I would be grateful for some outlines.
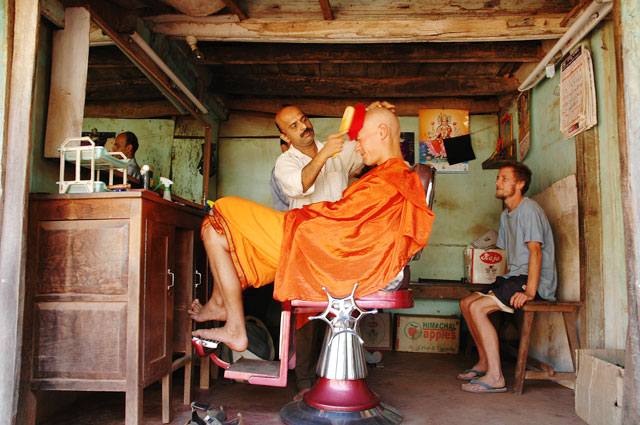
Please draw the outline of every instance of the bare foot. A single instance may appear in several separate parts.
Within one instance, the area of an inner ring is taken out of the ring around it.
[[[246,350],[248,345],[248,340],[245,327],[243,327],[238,330],[231,330],[226,324],[224,327],[209,329],[200,329],[192,332],[192,336],[197,336],[205,339],[222,342],[232,350],[238,352]]]
[[[305,388],[301,390],[294,396],[293,401],[299,401],[303,400],[304,395],[312,389],[310,388]]]
[[[194,299],[192,303],[191,308],[188,313],[193,321],[199,322],[203,322],[212,320],[221,321],[226,321],[226,309],[222,306],[215,306],[212,302],[208,303],[204,306],[200,303],[198,299]]]

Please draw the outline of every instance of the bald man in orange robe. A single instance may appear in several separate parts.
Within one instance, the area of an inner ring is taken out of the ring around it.
[[[363,157],[365,164],[377,166],[348,188],[340,201],[316,203],[282,213],[244,199],[232,197],[217,200],[210,215],[203,221],[202,236],[214,277],[214,290],[211,299],[203,306],[195,299],[189,312],[195,321],[217,320],[226,322],[223,327],[193,331],[194,336],[222,342],[235,351],[244,351],[248,345],[242,303],[242,290],[250,286],[258,287],[275,281],[274,298],[283,301],[295,299],[326,301],[323,285],[335,297],[348,296],[357,281],[356,297],[366,296],[387,286],[416,252],[426,245],[435,216],[426,204],[426,196],[419,178],[404,162],[400,147],[400,124],[395,114],[384,108],[375,108],[366,113],[364,124],[358,135],[356,149]]]

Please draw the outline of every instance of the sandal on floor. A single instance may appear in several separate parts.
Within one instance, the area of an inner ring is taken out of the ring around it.
[[[242,417],[240,413],[238,413],[238,418],[226,422],[227,417],[222,407],[218,410],[211,407],[211,405],[197,402],[191,402],[192,413],[192,417],[185,425],[243,425]],[[198,414],[198,411],[205,411],[206,415],[203,420]]]
[[[472,393],[501,393],[507,391],[507,386],[503,387],[497,388],[485,383],[472,380],[469,384],[463,384],[460,388],[464,391]],[[479,385],[485,389],[469,389],[465,388],[465,385],[469,385],[472,384]]]

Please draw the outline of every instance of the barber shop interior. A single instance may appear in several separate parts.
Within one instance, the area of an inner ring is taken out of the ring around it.
[[[0,424],[35,425],[243,425],[640,424],[640,138],[640,6],[637,0],[367,1],[323,0],[2,0],[0,11],[1,172],[0,177],[0,326],[1,331]]]

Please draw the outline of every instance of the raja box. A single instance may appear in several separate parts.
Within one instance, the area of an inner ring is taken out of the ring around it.
[[[393,346],[392,339],[392,318],[391,313],[383,312],[364,316],[359,323],[360,329],[360,335],[364,341],[364,347],[372,349],[385,350],[392,350]]]
[[[396,351],[415,352],[457,354],[459,349],[460,321],[457,316],[413,315],[397,314],[396,333]]]
[[[494,282],[498,276],[506,274],[506,251],[501,249],[496,248],[484,249],[467,247],[465,250],[465,270],[467,279],[470,283],[479,284],[490,284]]]

